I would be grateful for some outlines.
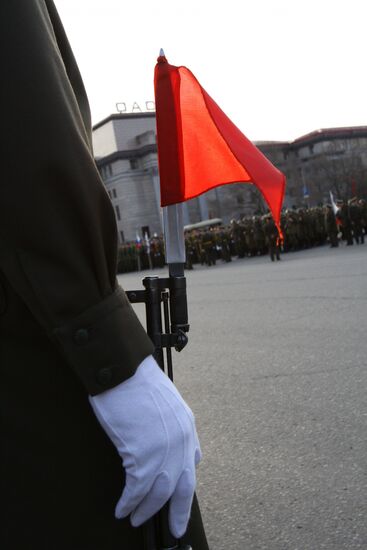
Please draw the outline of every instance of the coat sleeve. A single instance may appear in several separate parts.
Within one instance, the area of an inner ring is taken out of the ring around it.
[[[0,39],[2,87],[1,148],[0,217],[0,267],[40,324],[61,351],[90,394],[94,395],[114,386],[134,374],[139,363],[153,351],[152,345],[116,279],[117,233],[113,209],[98,172],[92,155],[90,114],[86,94],[74,59],[52,0],[3,0],[0,7]]]

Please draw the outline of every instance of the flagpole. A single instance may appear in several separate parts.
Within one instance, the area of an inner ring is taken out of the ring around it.
[[[165,248],[166,261],[169,270],[170,288],[170,312],[171,332],[178,335],[183,344],[186,345],[187,341],[187,337],[186,333],[189,332],[188,314],[186,280],[184,270],[186,258],[184,235],[184,222],[183,203],[178,203],[163,208]]]
[[[163,219],[164,229],[166,264],[167,262],[170,277],[184,277],[184,267],[186,260],[184,236],[183,207],[183,203],[171,205],[163,208]]]
[[[165,247],[165,255],[169,273],[169,279],[161,279],[154,277],[148,277],[143,280],[145,288],[145,298],[148,334],[154,337],[163,333],[164,327],[166,336],[175,335],[175,344],[166,344],[166,355],[167,365],[165,370],[163,347],[156,345],[155,357],[159,365],[167,374],[173,382],[173,375],[171,346],[179,351],[188,343],[186,334],[189,330],[186,285],[186,279],[184,273],[184,267],[186,260],[184,236],[184,228],[183,203],[171,205],[163,208],[163,228]],[[189,545],[183,544],[170,534],[168,516],[169,504],[167,503],[151,520],[146,523],[145,536],[145,546],[147,550],[192,550]],[[162,328],[161,302],[163,298],[164,323],[166,325]],[[161,291],[165,288],[169,288],[169,294]],[[198,506],[194,497],[194,506]]]
[[[144,302],[146,307],[147,330],[155,346],[155,356],[159,365],[173,382],[172,356],[170,351],[173,347],[179,352],[186,346],[188,339],[186,334],[189,330],[187,300],[186,281],[184,270],[186,260],[184,234],[184,226],[183,203],[179,202],[172,205],[163,207],[163,226],[166,262],[168,266],[169,278],[147,277],[142,281],[146,291],[141,292],[135,291],[129,292],[129,299],[133,302]],[[151,520],[146,523],[145,536],[145,549],[150,550],[192,550],[191,545],[184,540],[178,540],[170,533],[168,515],[169,503],[167,503]],[[204,533],[201,517],[196,495],[194,495],[192,507],[194,511],[196,526],[200,525]],[[205,540],[202,544],[202,550],[209,550]],[[164,347],[166,352],[166,370],[164,356]],[[162,48],[159,56],[165,56]],[[163,307],[163,319],[162,316],[161,303]]]

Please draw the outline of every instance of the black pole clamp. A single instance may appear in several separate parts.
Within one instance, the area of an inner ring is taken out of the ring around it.
[[[126,291],[127,297],[131,303],[145,303],[145,308],[147,332],[155,347],[154,356],[160,367],[165,371],[164,348],[166,353],[167,367],[167,374],[173,381],[172,358],[171,350],[181,351],[188,343],[187,333],[189,329],[186,287],[186,279],[182,275],[183,269],[180,265],[175,274],[170,271],[170,277],[165,278],[153,277],[147,277],[143,279],[144,290],[138,290]],[[182,543],[173,537],[169,530],[168,523],[168,507],[167,503],[157,515],[146,523],[145,530],[145,550],[192,550],[192,546]]]
[[[143,279],[143,284],[146,290],[138,290],[126,291],[127,297],[131,303],[142,303],[146,304],[147,331],[153,342],[156,349],[171,348],[175,348],[179,353],[187,345],[188,341],[187,333],[189,330],[186,285],[186,277],[170,277],[166,278],[152,277],[147,277]],[[157,315],[157,306],[159,309],[165,298],[165,293],[168,298],[170,322],[170,330],[163,332],[162,327]]]

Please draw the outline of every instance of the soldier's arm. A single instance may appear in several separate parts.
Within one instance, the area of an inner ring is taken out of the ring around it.
[[[141,361],[152,352],[152,345],[123,292],[116,284],[116,265],[117,245],[114,213],[94,162],[91,147],[91,130],[88,103],[77,67],[52,2],[48,0],[17,0],[17,2],[2,2],[0,6],[0,26],[3,117],[2,122],[2,180],[0,190],[0,268],[50,337],[62,350],[70,366],[80,378],[90,394],[96,394],[116,385],[132,375]]]

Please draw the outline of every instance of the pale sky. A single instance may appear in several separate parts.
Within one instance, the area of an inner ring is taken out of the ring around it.
[[[154,100],[153,79],[154,66],[161,47],[169,61],[172,65],[184,65],[191,70],[208,93],[250,140],[291,140],[320,128],[367,125],[366,107],[367,95],[366,52],[367,0],[157,0],[55,0],[79,66],[89,97],[94,124],[116,112],[116,102],[125,102],[129,108],[135,101],[143,108],[145,101]]]

